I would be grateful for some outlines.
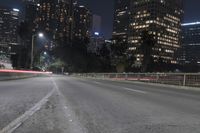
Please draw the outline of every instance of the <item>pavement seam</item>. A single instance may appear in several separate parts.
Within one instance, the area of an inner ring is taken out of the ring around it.
[[[8,124],[7,126],[0,130],[0,133],[11,133],[17,129],[21,124],[27,120],[34,114],[45,104],[46,104],[50,96],[51,97],[55,91],[55,88],[53,88],[44,98],[37,103],[31,108],[23,114]]]

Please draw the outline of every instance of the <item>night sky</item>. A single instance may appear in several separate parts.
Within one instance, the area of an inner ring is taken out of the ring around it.
[[[101,34],[107,38],[110,38],[112,33],[112,26],[113,14],[114,0],[79,0],[79,3],[84,5],[88,7],[94,14],[98,14],[98,15],[102,16],[102,32]],[[200,21],[200,10],[199,6],[200,4],[200,0],[185,0],[184,9],[185,7],[185,13],[184,22]],[[0,0],[0,5],[8,5],[11,7],[15,7],[20,8],[19,0]]]

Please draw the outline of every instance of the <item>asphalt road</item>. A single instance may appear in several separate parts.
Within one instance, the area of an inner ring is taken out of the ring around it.
[[[200,92],[196,91],[184,90],[172,88],[130,83],[98,80],[81,79],[63,76],[55,76],[51,77],[45,77],[6,81],[0,81],[0,133],[14,132],[15,133],[200,133]]]

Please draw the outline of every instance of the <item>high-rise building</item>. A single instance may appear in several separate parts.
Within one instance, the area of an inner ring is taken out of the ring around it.
[[[115,8],[114,15],[113,32],[113,36],[112,34],[114,42],[115,43],[120,43],[127,42],[128,38],[129,31],[130,17],[130,1],[132,0],[115,0]]]
[[[37,16],[37,12],[39,5],[38,3],[33,0],[29,0],[28,2],[28,0],[24,0],[24,20],[29,28],[31,32],[29,35],[28,39],[29,38],[30,39],[25,40],[27,41],[27,44],[31,44],[31,39],[32,35],[36,33],[36,24],[37,26],[36,20]]]
[[[40,32],[43,32],[48,40],[55,43],[50,43],[53,44],[66,44],[72,40],[72,28],[73,14],[72,3],[73,5],[73,0],[23,0],[25,1],[27,10],[24,12],[26,12],[25,19],[26,20],[30,23],[31,23],[33,34]]]
[[[80,5],[79,6],[76,2],[74,5],[74,38],[77,38],[83,40],[88,39],[90,38],[92,22],[92,15],[89,9],[84,6]]]
[[[183,13],[182,6],[182,0],[132,0],[131,3],[131,12],[130,31],[128,39],[129,43],[132,47],[130,49],[134,52],[137,58],[137,61],[141,62],[143,55],[142,55],[138,52],[138,48],[139,48],[142,42],[142,39],[141,41],[143,31],[147,31],[150,35],[152,35],[156,43],[153,49],[153,54],[154,60],[158,60],[160,58],[164,61],[170,63],[177,63],[176,58],[175,60],[174,55],[181,44],[181,32],[180,34],[181,28],[181,22]]]
[[[36,23],[37,23],[36,27],[37,31],[39,31],[44,32],[49,39],[54,40],[61,38],[69,39],[70,37],[69,29],[70,17],[70,13],[69,15],[70,9],[70,2],[66,0],[67,1],[61,0],[39,0],[37,4],[38,6],[37,10],[37,14]]]
[[[7,46],[11,44],[16,44],[14,45],[18,44],[18,39],[17,28],[19,24],[20,20],[20,13],[19,9],[2,8],[0,8],[0,43],[2,47],[3,45]]]
[[[200,66],[200,22],[196,22],[192,23],[186,23],[182,24],[182,43],[181,54],[180,59],[179,57],[181,63],[186,64],[193,64],[191,63],[199,64]]]
[[[104,43],[105,45],[105,38],[99,35],[94,35],[90,37],[90,42],[88,46],[88,50],[89,52],[98,54],[99,50],[99,48],[100,50],[103,45]]]
[[[92,36],[96,34],[101,34],[101,32],[102,20],[101,16],[94,14],[92,17],[92,32],[91,30],[92,34],[91,32]]]
[[[138,62],[140,65],[143,58],[143,56],[138,50],[141,45],[142,41],[142,32],[146,31],[153,36],[156,43],[153,49],[153,56],[155,61],[160,58],[164,61],[170,63],[177,63],[175,56],[174,56],[177,50],[180,46],[181,34],[180,34],[182,15],[183,15],[182,4],[182,0],[148,0],[144,1],[138,0],[116,0],[115,3],[114,24],[113,27],[113,37],[114,43],[119,43],[128,42],[130,46],[130,51],[131,49],[136,56]]]
[[[0,7],[0,60],[5,60],[7,57],[7,61],[8,60],[11,53],[11,49],[13,45],[19,45],[18,34],[17,29],[18,31],[18,27],[20,20],[20,13],[19,9],[12,8],[14,9],[4,7]]]
[[[101,16],[95,14],[95,15],[92,16],[92,26],[90,38],[90,42],[88,46],[88,49],[90,52],[98,54],[98,51],[102,46],[105,42],[105,38],[102,35],[101,30],[101,26],[102,20]]]

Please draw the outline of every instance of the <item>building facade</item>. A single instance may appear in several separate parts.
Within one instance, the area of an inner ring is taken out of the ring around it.
[[[88,50],[89,52],[98,54],[98,53],[101,48],[104,43],[105,45],[105,38],[101,36],[97,35],[94,35],[90,37],[90,42],[88,48]]]
[[[170,63],[177,63],[177,61],[174,56],[178,48],[180,48],[181,44],[181,22],[183,13],[182,6],[182,0],[132,0],[131,3],[131,14],[130,31],[128,39],[129,44],[131,45],[130,49],[131,51],[132,49],[136,56],[138,62],[141,62],[143,55],[138,52],[139,47],[141,46],[142,40],[142,34],[145,30],[146,31],[151,35],[152,35],[155,41],[155,45],[153,48],[153,53],[154,61],[161,59],[165,62]]]
[[[115,3],[114,24],[113,27],[113,39],[114,43],[124,43],[128,42],[130,49],[135,55],[138,62],[135,62],[141,65],[143,59],[143,55],[141,54],[139,49],[142,43],[142,38],[144,31],[148,32],[152,36],[155,41],[155,45],[153,48],[153,53],[154,61],[162,60],[167,63],[172,63],[176,64],[177,62],[175,55],[177,51],[181,45],[181,22],[183,14],[183,4],[182,0],[116,0]]]
[[[37,4],[38,6],[37,10],[36,25],[36,30],[39,32],[44,32],[48,39],[52,40],[56,40],[63,41],[70,40],[70,23],[71,19],[70,12],[70,2],[66,0],[67,1],[61,0],[39,0]]]
[[[92,26],[92,15],[89,9],[84,6],[80,5],[79,6],[76,2],[74,5],[74,38],[77,39],[83,40],[88,39],[90,38]]]
[[[93,15],[92,16],[92,29],[91,34],[93,35],[97,34],[101,34],[101,31],[102,27],[101,29],[102,25],[102,20],[101,16],[95,14]]]
[[[179,59],[180,59],[181,64],[199,64],[200,66],[200,22],[195,22],[193,23],[188,23],[182,24],[182,42],[181,55]]]
[[[19,9],[2,8],[0,8],[0,42],[1,46],[9,47],[7,46],[14,44],[12,45],[17,45],[18,43],[18,35],[17,30],[20,20],[20,13]]]
[[[123,43],[128,41],[129,28],[130,20],[130,4],[131,0],[115,0],[114,9],[115,9],[114,12],[114,19],[113,28],[113,32],[112,36],[114,43]]]
[[[9,61],[10,59],[11,50],[13,46],[19,45],[18,32],[18,26],[20,22],[20,13],[19,9],[13,9],[4,7],[0,7],[0,60],[3,61]]]
[[[37,11],[39,6],[40,5],[36,3],[38,2],[33,1],[29,0],[31,1],[24,1],[24,22],[26,22],[26,23],[29,28],[31,33],[30,34],[28,38],[30,38],[26,41],[28,41],[27,43],[31,44],[31,38],[33,34],[35,34],[37,29],[36,28],[37,22],[36,24],[37,20],[36,22],[37,15]]]

